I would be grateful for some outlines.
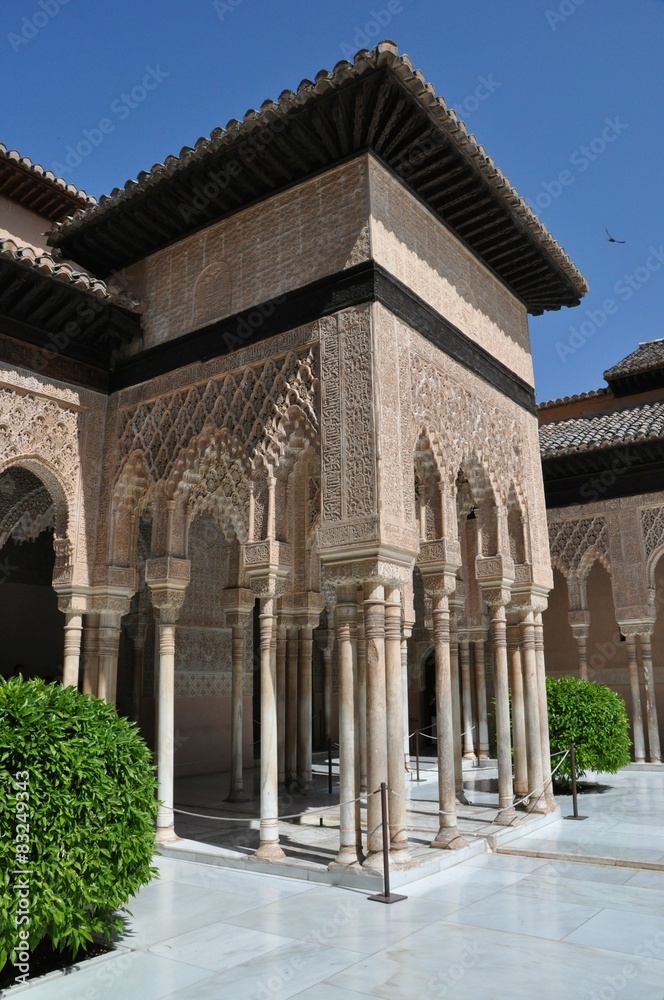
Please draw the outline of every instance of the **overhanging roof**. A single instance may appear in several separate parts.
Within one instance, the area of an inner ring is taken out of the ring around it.
[[[96,204],[95,199],[36,163],[0,143],[0,195],[52,222],[56,222],[85,207]]]
[[[103,276],[137,261],[261,199],[367,150],[400,176],[405,184],[497,274],[533,314],[578,304],[588,287],[575,266],[454,113],[392,42],[385,41],[371,51],[358,51],[353,64],[342,60],[331,73],[325,70],[300,84],[296,93],[284,90],[277,102],[266,100],[258,111],[249,110],[241,123],[235,120],[159,164],[92,206],[56,226],[48,241],[68,257]]]

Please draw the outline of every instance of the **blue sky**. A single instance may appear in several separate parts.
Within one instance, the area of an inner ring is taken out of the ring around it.
[[[580,307],[530,319],[538,399],[548,399],[604,385],[601,372],[644,341],[664,336],[664,199],[662,186],[664,157],[664,1],[654,0],[377,0],[373,3],[354,0],[158,0],[4,0],[0,6],[0,44],[3,100],[0,106],[0,140],[53,170],[60,163],[68,180],[98,197],[205,134],[307,77],[383,37],[393,38],[462,118],[586,276],[591,290]],[[605,226],[625,245],[607,242]]]

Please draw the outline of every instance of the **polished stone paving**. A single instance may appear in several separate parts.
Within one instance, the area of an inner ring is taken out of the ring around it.
[[[8,993],[9,997],[28,993],[31,1000],[220,1000],[276,1000],[293,997],[338,1000],[377,997],[392,1000],[505,1000],[610,1000],[664,1000],[664,871],[567,860],[565,856],[629,857],[633,864],[664,861],[664,771],[643,772],[627,769],[616,776],[602,776],[606,792],[581,796],[581,811],[590,818],[578,823],[562,820],[510,843],[510,850],[523,849],[528,854],[482,854],[404,887],[408,899],[390,906],[367,901],[366,892],[159,857],[160,879],[141,890],[132,902],[126,930],[113,953]],[[535,856],[541,844],[563,856],[553,861]],[[562,798],[563,816],[571,811],[570,799]]]

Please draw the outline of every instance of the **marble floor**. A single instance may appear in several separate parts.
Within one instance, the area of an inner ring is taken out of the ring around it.
[[[245,1000],[276,1000],[293,997],[338,1000],[377,997],[392,1000],[594,1000],[664,1000],[664,870],[614,864],[623,857],[633,865],[655,864],[664,858],[664,771],[638,772],[628,769],[615,776],[601,776],[604,793],[581,796],[581,812],[590,818],[580,823],[561,821],[509,844],[526,854],[482,854],[406,886],[407,899],[389,906],[367,901],[366,892],[159,857],[160,879],[141,890],[132,902],[126,930],[113,953],[24,987],[12,988],[7,996],[29,995],[29,1000]],[[610,865],[568,860],[571,856],[598,857],[606,849]],[[534,856],[542,843],[562,856],[558,861]],[[561,799],[563,816],[571,810],[569,800]]]

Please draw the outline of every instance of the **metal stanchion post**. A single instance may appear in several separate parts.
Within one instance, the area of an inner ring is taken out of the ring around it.
[[[420,751],[419,744],[420,730],[419,728],[414,731],[415,741],[416,772],[416,776],[413,780],[412,773],[411,774],[411,781],[419,782],[426,779],[420,779]]]
[[[332,772],[332,741],[330,737],[328,740],[328,793],[331,795],[333,791]]]
[[[570,759],[572,779],[573,813],[573,815],[564,817],[565,819],[574,820],[584,820],[588,817],[578,815],[577,784],[575,754],[574,742],[570,746]]]
[[[393,894],[390,891],[389,872],[389,851],[390,847],[389,838],[387,804],[387,784],[383,781],[380,785],[383,850],[383,866],[384,890],[382,894],[377,894],[367,897],[371,901],[375,901],[389,904],[406,899],[407,897],[403,895]]]

